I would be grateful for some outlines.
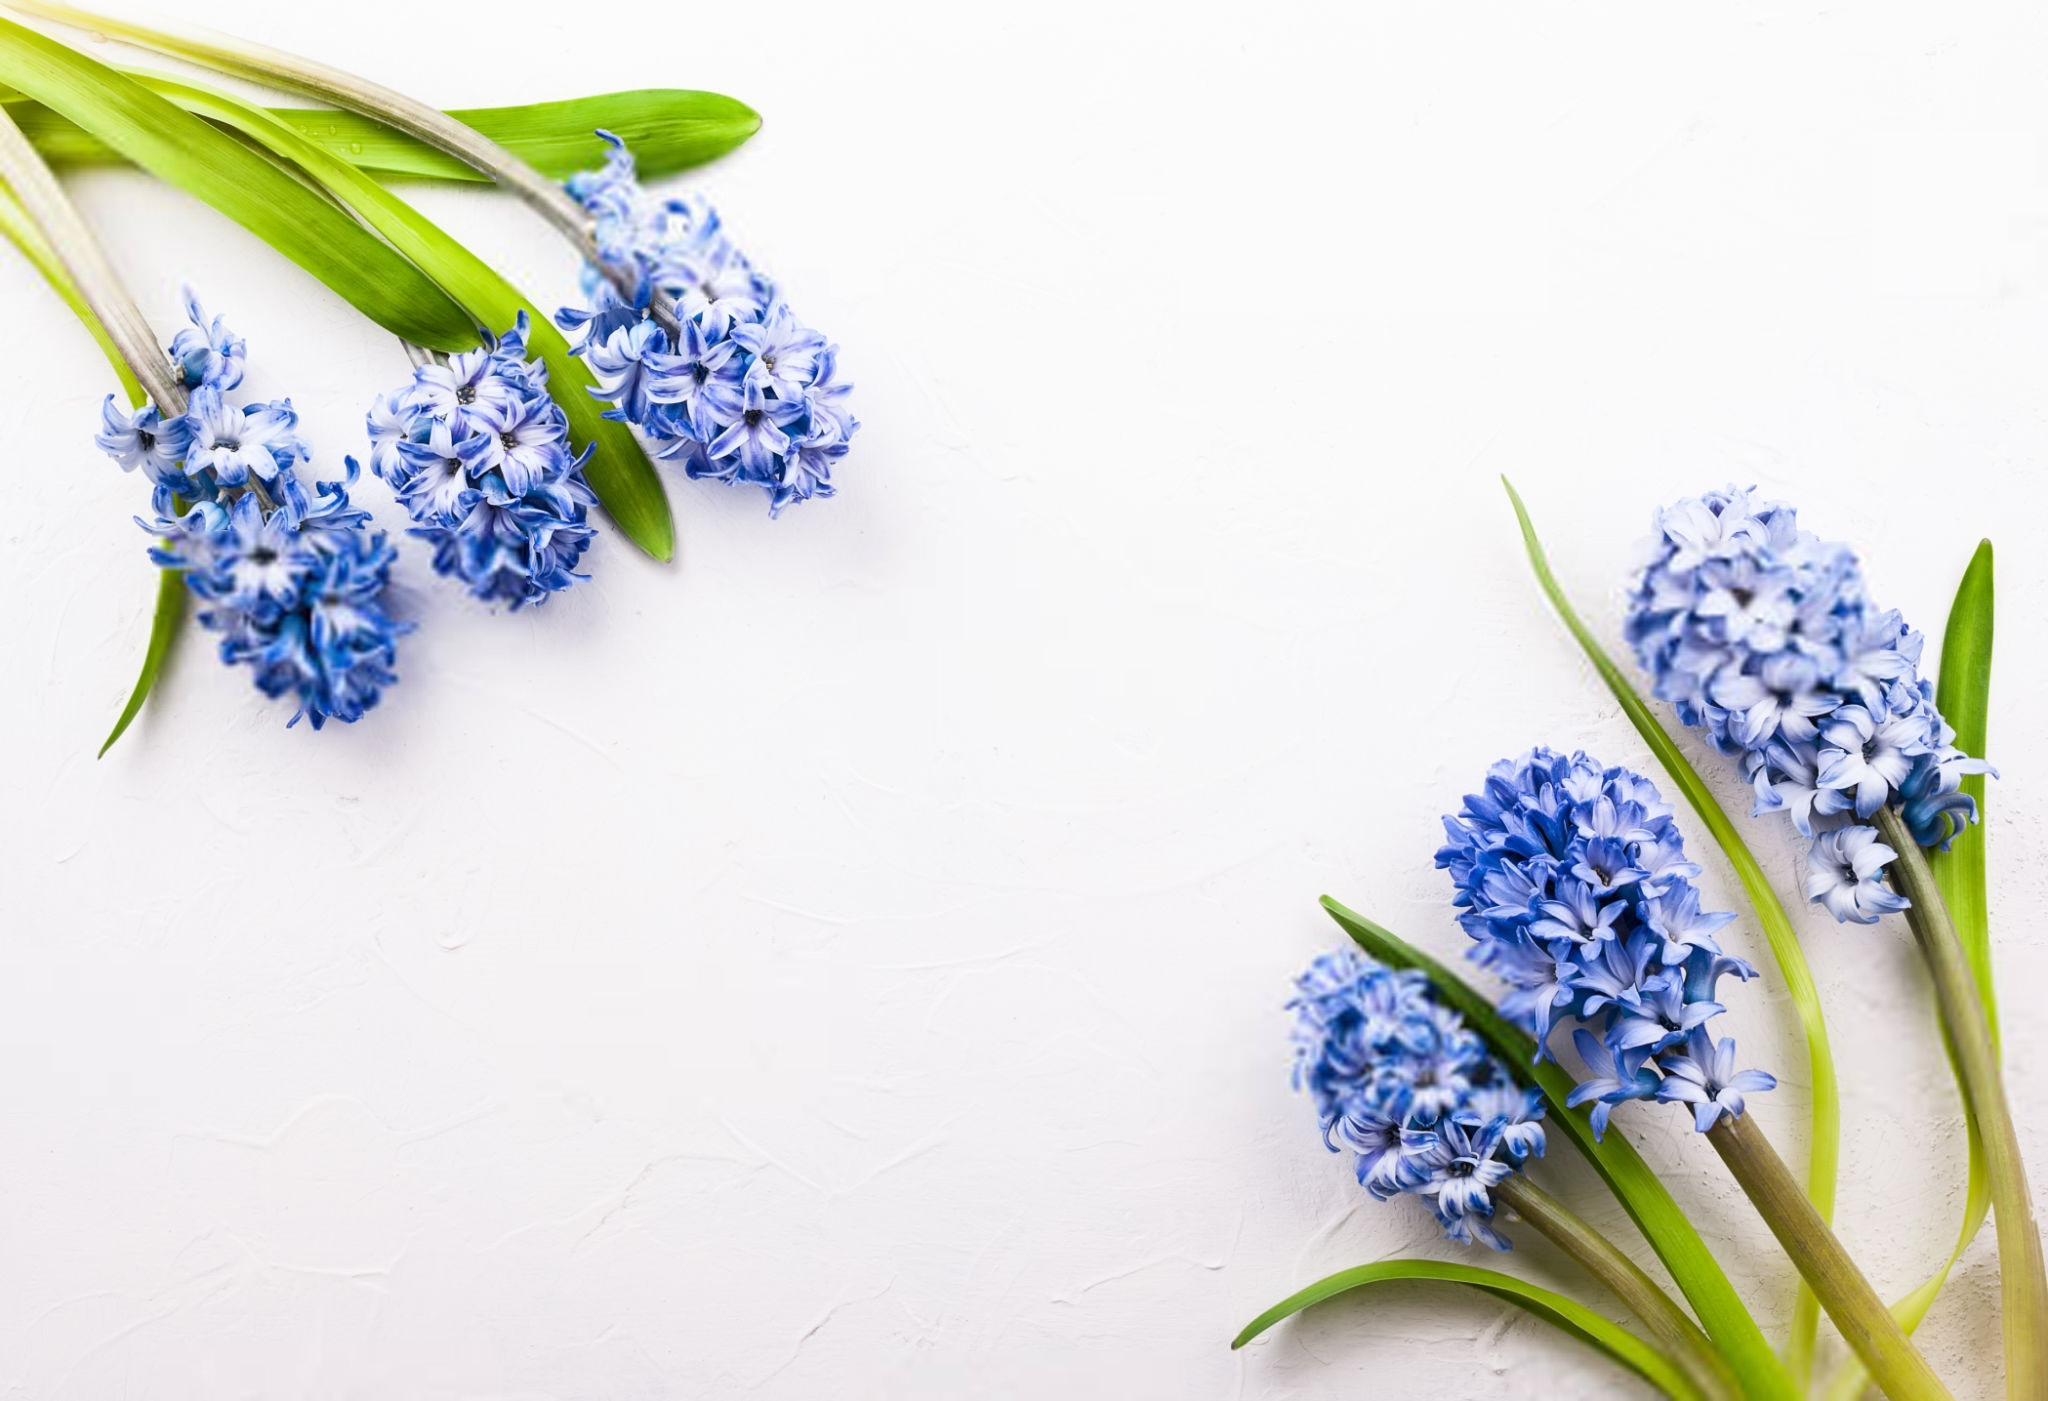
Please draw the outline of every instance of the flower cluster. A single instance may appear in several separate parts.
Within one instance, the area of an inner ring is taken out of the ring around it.
[[[1626,629],[1657,696],[1673,704],[1684,724],[1703,728],[1718,749],[1739,759],[1754,791],[1756,813],[1784,812],[1811,843],[1807,894],[1841,920],[1868,923],[1909,903],[1884,883],[1884,870],[1897,854],[1867,821],[1890,803],[1919,844],[1944,846],[1975,817],[1975,803],[1959,786],[1963,774],[1989,772],[1988,766],[1961,754],[1934,703],[1934,687],[1917,671],[1923,641],[1895,611],[1880,611],[1867,599],[1860,565],[1852,550],[1799,529],[1793,509],[1730,487],[1659,510],[1649,558],[1633,584]]]
[[[731,243],[715,211],[700,198],[656,200],[639,186],[632,157],[617,137],[599,132],[612,148],[605,168],[572,176],[566,187],[594,218],[597,244],[606,269],[585,268],[586,308],[564,308],[556,318],[564,330],[582,332],[574,353],[585,357],[602,388],[592,392],[614,405],[606,414],[638,428],[661,458],[679,461],[689,477],[753,483],[769,491],[771,516],[793,502],[835,493],[829,475],[859,426],[846,404],[851,387],[836,380],[836,347],[795,318],[774,284]],[[673,336],[653,315],[657,294],[673,303],[676,326]],[[617,291],[607,269],[631,284],[630,298]]]
[[[1476,944],[1467,954],[1511,985],[1500,1011],[1535,1036],[1542,1058],[1554,1027],[1568,1019],[1582,1023],[1572,1038],[1589,1072],[1567,1100],[1574,1106],[1592,1101],[1591,1127],[1600,1136],[1615,1105],[1640,1098],[1692,1104],[1696,1128],[1703,1133],[1723,1114],[1740,1116],[1745,1094],[1772,1089],[1776,1081],[1763,1071],[1734,1069],[1735,1042],[1714,1039],[1706,1022],[1725,1009],[1713,999],[1721,976],[1754,977],[1751,966],[1722,952],[1712,936],[1734,916],[1702,911],[1681,835],[1653,785],[1630,771],[1540,748],[1491,767],[1482,792],[1466,797],[1460,814],[1444,819],[1449,840],[1435,858],[1453,877],[1460,923]]]
[[[189,290],[184,302],[192,325],[176,335],[168,354],[190,399],[185,413],[166,419],[154,403],[124,414],[110,393],[105,399],[96,444],[127,471],[140,467],[153,484],[153,502],[159,516],[176,515],[175,502],[222,502],[249,489],[259,491],[295,514],[304,514],[309,505],[293,468],[311,454],[296,434],[297,416],[288,399],[234,406],[225,399],[243,380],[246,360],[245,341],[232,335],[218,317],[210,323]]]
[[[507,602],[513,610],[541,602],[584,576],[573,571],[595,532],[586,519],[594,498],[568,445],[566,416],[548,393],[546,365],[526,358],[527,321],[523,312],[513,330],[473,351],[417,367],[412,383],[376,400],[368,417],[372,470],[390,484],[416,523],[410,533],[432,542],[436,572],[461,579],[478,599]]]
[[[1489,1191],[1545,1148],[1541,1095],[1520,1085],[1454,1011],[1435,1002],[1422,973],[1389,969],[1350,950],[1322,956],[1297,980],[1295,1085],[1313,1096],[1330,1150],[1355,1152],[1357,1180],[1379,1200],[1410,1193],[1428,1201],[1450,1238],[1464,1243],[1478,1238],[1499,1251],[1510,1246],[1490,1225],[1495,1206]]]
[[[175,338],[169,354],[191,399],[186,413],[165,419],[155,405],[123,415],[108,398],[97,443],[127,469],[141,466],[152,480],[156,522],[142,524],[159,538],[149,553],[158,564],[183,571],[186,584],[204,603],[197,620],[222,638],[219,652],[226,663],[250,665],[257,688],[272,698],[291,697],[299,704],[288,725],[307,717],[316,731],[329,719],[353,722],[377,703],[382,688],[395,683],[396,640],[411,627],[390,617],[383,602],[395,553],[383,534],[367,530],[368,513],[350,506],[346,489],[357,477],[352,460],[346,481],[318,483],[310,500],[295,470],[311,454],[295,434],[296,418],[288,400],[233,407],[224,398],[243,378],[245,347],[217,318],[209,324],[188,292],[186,308],[193,325]]]

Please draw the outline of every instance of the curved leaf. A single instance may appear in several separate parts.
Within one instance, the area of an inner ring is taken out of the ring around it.
[[[208,202],[310,272],[381,325],[413,343],[454,351],[474,345],[476,328],[451,298],[418,268],[344,212],[260,154],[122,74],[12,21],[0,18],[0,79],[94,134],[142,168]]]
[[[1641,1339],[1570,1298],[1499,1271],[1453,1263],[1414,1259],[1375,1262],[1333,1274],[1285,1299],[1255,1318],[1231,1343],[1233,1349],[1240,1348],[1285,1318],[1334,1297],[1376,1284],[1413,1280],[1453,1283],[1477,1289],[1516,1306],[1608,1356],[1671,1397],[1697,1401],[1701,1393],[1670,1361]]]
[[[150,694],[166,662],[186,610],[187,592],[182,571],[160,568],[157,593],[149,638],[141,671],[125,706],[112,730],[100,748],[97,757],[103,757],[128,729]]]
[[[1956,745],[1971,756],[1985,756],[1994,620],[1993,552],[1990,540],[1981,541],[1959,586],[1948,617],[1940,659],[1937,708],[1956,732]],[[1985,784],[1982,776],[1970,775],[1961,782],[1978,804],[1979,823],[1958,834],[1947,852],[1929,851],[1928,857],[1980,995],[1994,1049],[1998,1047],[1999,1031],[1989,943],[1984,821]],[[1982,1228],[1990,1207],[1990,1189],[1977,1117],[1967,1097],[1963,1102],[1968,1145],[1968,1167],[1963,1218],[1951,1253],[1933,1275],[1891,1307],[1892,1312],[1909,1334],[1922,1322],[1964,1252]],[[1851,1401],[1868,1386],[1867,1371],[1852,1356],[1827,1388],[1828,1401]]]
[[[706,163],[740,146],[760,128],[760,115],[743,102],[714,92],[654,89],[616,92],[560,101],[449,111],[449,115],[480,131],[547,175],[558,178],[602,164],[607,149],[594,133],[601,127],[628,141],[643,179],[652,179]],[[419,178],[489,184],[489,177],[451,156],[371,118],[334,108],[270,107],[264,110],[328,152],[383,179]],[[0,100],[13,103],[11,114],[47,160],[56,166],[119,163],[122,155],[75,123],[20,94],[0,88]]]
[[[1548,1117],[1606,1181],[1691,1304],[1703,1328],[1735,1372],[1748,1396],[1793,1401],[1801,1394],[1700,1236],[1662,1183],[1623,1136],[1617,1132],[1595,1141],[1586,1110],[1566,1108],[1573,1081],[1555,1062],[1536,1063],[1537,1048],[1532,1038],[1501,1016],[1492,1003],[1442,964],[1326,895],[1320,902],[1347,934],[1368,953],[1389,967],[1418,969],[1430,979],[1439,998],[1456,1009],[1501,1058],[1527,1076],[1546,1098]]]
[[[1812,1088],[1811,1134],[1806,1193],[1823,1220],[1832,1220],[1840,1158],[1839,1088],[1818,990],[1788,914],[1743,839],[1700,776],[1579,617],[1556,580],[1524,504],[1512,485],[1503,477],[1538,584],[1638,732],[1730,862],[1761,925],[1800,1020],[1806,1044]],[[1811,1372],[1819,1314],[1818,1301],[1802,1280],[1796,1300],[1787,1360],[1797,1384],[1804,1389]]]
[[[141,407],[147,396],[60,259],[2,183],[0,186],[0,232],[19,248],[94,338],[114,371],[131,406]],[[97,754],[102,758],[127,729],[144,704],[167,661],[186,609],[186,591],[180,571],[160,570],[149,639],[141,671],[121,715]]]
[[[359,170],[312,143],[261,108],[212,89],[157,75],[138,75],[153,90],[181,106],[231,126],[305,170],[307,175],[353,209],[452,294],[476,321],[499,331],[509,330],[522,310],[531,320],[529,347],[548,367],[551,384],[569,422],[573,441],[595,447],[584,467],[585,476],[621,532],[659,561],[674,556],[674,523],[661,479],[626,427],[604,417],[598,402],[586,391],[595,382],[549,319],[492,269],[404,201]]]

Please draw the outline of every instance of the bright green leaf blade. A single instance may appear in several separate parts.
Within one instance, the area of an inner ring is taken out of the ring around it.
[[[555,179],[602,164],[607,149],[594,132],[602,128],[626,139],[643,179],[652,179],[709,162],[741,145],[761,127],[759,114],[739,100],[711,92],[660,89],[617,92],[560,101],[449,112]],[[422,178],[489,184],[489,177],[441,151],[369,117],[332,108],[272,107],[265,110],[334,155],[381,178]],[[47,160],[56,166],[120,162],[120,154],[69,120],[21,97],[11,113]]]
[[[1595,1141],[1586,1111],[1565,1106],[1575,1082],[1554,1062],[1535,1063],[1537,1048],[1532,1038],[1501,1016],[1494,1005],[1455,973],[1375,923],[1325,895],[1321,903],[1348,935],[1375,959],[1392,967],[1418,969],[1430,979],[1439,998],[1463,1014],[1466,1024],[1541,1091],[1548,1106],[1548,1118],[1585,1157],[1608,1184],[1687,1298],[1706,1333],[1736,1372],[1747,1396],[1792,1401],[1801,1394],[1702,1239],[1662,1183],[1622,1135],[1611,1131],[1603,1141]]]
[[[266,158],[131,79],[32,30],[0,18],[0,79],[94,134],[142,168],[208,202],[307,270],[382,326],[415,343],[453,351],[475,344],[475,328],[459,307],[419,269],[351,217]]]
[[[674,557],[674,523],[661,479],[627,428],[603,417],[599,404],[586,390],[595,382],[546,315],[533,306],[493,270],[412,207],[363,172],[307,140],[264,109],[198,85],[152,75],[144,79],[150,88],[183,107],[234,127],[297,166],[372,225],[462,304],[474,319],[500,332],[510,329],[522,310],[530,317],[529,349],[546,363],[555,397],[568,419],[573,443],[595,445],[583,471],[600,501],[622,533],[659,561]]]
[[[1565,1296],[1496,1270],[1453,1263],[1414,1259],[1382,1261],[1338,1272],[1283,1300],[1251,1322],[1231,1344],[1237,1350],[1287,1317],[1340,1295],[1377,1284],[1404,1281],[1448,1282],[1474,1288],[1517,1306],[1602,1353],[1672,1397],[1690,1401],[1701,1393],[1670,1361],[1644,1341],[1581,1304]]]
[[[150,694],[167,660],[185,612],[187,590],[181,572],[164,568],[159,571],[158,587],[149,639],[142,668],[128,701],[112,730],[98,752],[98,757],[103,757],[128,729]]]
[[[704,164],[735,149],[760,129],[761,117],[743,102],[717,93],[682,90],[639,90],[519,106],[454,110],[449,114],[514,152],[541,172],[557,178],[602,165],[608,149],[595,133],[600,127],[625,139],[644,179]],[[371,119],[351,113],[277,109],[281,118],[340,158],[384,174],[477,181],[487,178],[450,156]]]
[[[1960,584],[1948,618],[1940,660],[1937,706],[1956,733],[1955,743],[1966,755],[1985,756],[1994,620],[1993,551],[1989,539],[1981,542]],[[1928,857],[1977,982],[1994,1046],[1999,1042],[1999,1027],[1989,941],[1984,829],[1985,777],[1969,774],[1961,779],[1962,790],[1974,797],[1981,822],[1958,835],[1947,852],[1931,851]]]
[[[1786,910],[1735,827],[1700,776],[1579,617],[1555,577],[1526,508],[1512,485],[1502,478],[1519,523],[1527,553],[1541,589],[1655,757],[1718,844],[1732,866],[1762,927],[1801,1024],[1806,1044],[1812,1088],[1811,1137],[1806,1194],[1824,1220],[1832,1220],[1839,1168],[1840,1140],[1839,1087],[1818,990]],[[1802,1390],[1810,1376],[1819,1318],[1818,1301],[1802,1281],[1797,1297],[1787,1361]]]
[[[0,232],[19,248],[95,339],[119,380],[131,406],[141,407],[147,396],[64,265],[5,185],[0,183]],[[98,754],[102,758],[127,729],[148,698],[168,658],[185,611],[187,597],[181,573],[166,570],[160,572],[149,640],[142,668],[121,715]]]
[[[1940,659],[1937,708],[1956,732],[1956,746],[1971,756],[1985,756],[1994,623],[1993,552],[1989,539],[1981,542],[1962,578],[1949,614]],[[1979,822],[1957,835],[1948,851],[1930,850],[1928,857],[1981,997],[1994,1049],[2000,1039],[1989,941],[1985,835],[1985,784],[1982,776],[1964,776],[1961,787],[1977,801]],[[1926,1281],[1892,1306],[1892,1312],[1909,1334],[1923,1321],[1960,1258],[1982,1228],[1989,1212],[1990,1192],[1977,1118],[1965,1097],[1963,1104],[1968,1145],[1968,1168],[1964,1214],[1950,1256]],[[1852,1357],[1827,1388],[1828,1401],[1853,1401],[1868,1384],[1867,1373]]]

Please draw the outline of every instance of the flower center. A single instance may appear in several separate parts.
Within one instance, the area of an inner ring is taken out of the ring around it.
[[[458,387],[456,397],[459,404],[468,405],[475,401],[475,389],[473,385],[465,384]]]
[[[500,435],[501,444],[508,450],[518,448],[518,441],[514,433],[508,431]]]

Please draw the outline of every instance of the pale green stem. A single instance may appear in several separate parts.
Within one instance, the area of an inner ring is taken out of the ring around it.
[[[1722,1116],[1706,1135],[1814,1292],[1825,1312],[1892,1401],[1930,1401],[1951,1396],[1942,1384],[1749,1116]]]
[[[132,408],[140,408],[146,401],[146,393],[107,332],[84,299],[56,254],[4,183],[0,181],[0,233],[18,248],[94,339],[113,370]]]
[[[596,244],[594,219],[558,183],[497,142],[445,112],[389,88],[315,60],[197,27],[160,28],[102,15],[53,0],[5,0],[8,9],[106,35],[248,79],[319,98],[384,123],[467,164],[524,201],[569,240],[586,260],[603,271],[628,299],[636,292],[634,274],[608,264]],[[679,331],[673,300],[656,291],[650,311],[674,341]]]
[[[1741,1401],[1741,1388],[1700,1327],[1641,1268],[1582,1218],[1523,1176],[1515,1174],[1490,1190],[1610,1291],[1641,1320],[1674,1365],[1684,1371],[1709,1401]]]
[[[139,308],[130,297],[99,242],[65,194],[51,170],[4,107],[0,105],[0,178],[61,264],[113,347],[164,416],[184,413],[187,395]]]
[[[1898,812],[1889,806],[1879,809],[1875,822],[1885,842],[1899,854],[1889,871],[1892,884],[1913,903],[1906,916],[1928,968],[1960,1090],[1980,1132],[1999,1253],[2007,1397],[2037,1401],[2048,1396],[2048,1369],[2042,1351],[2048,1347],[2048,1280],[2044,1280],[2043,1252],[2016,1132],[1977,985],[1925,855]]]

